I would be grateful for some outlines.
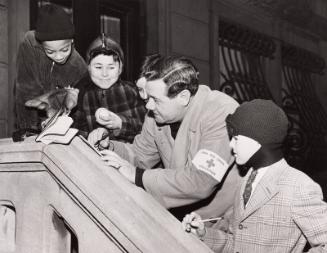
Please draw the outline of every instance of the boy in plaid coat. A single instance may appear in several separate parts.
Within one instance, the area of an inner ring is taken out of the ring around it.
[[[111,139],[126,142],[132,142],[136,134],[140,133],[146,112],[145,104],[139,95],[137,87],[132,83],[127,81],[121,80],[120,76],[123,68],[123,53],[119,44],[104,35],[95,40],[91,45],[87,53],[87,58],[89,74],[80,80],[76,86],[79,90],[79,94],[77,107],[74,113],[75,127],[79,129],[81,134],[87,137],[89,132],[101,126],[109,130],[109,135]]]

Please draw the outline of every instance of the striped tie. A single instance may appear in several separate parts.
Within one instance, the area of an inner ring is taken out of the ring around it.
[[[243,195],[244,204],[244,208],[245,207],[251,195],[252,189],[252,184],[254,181],[257,174],[257,170],[252,170],[252,171],[246,183],[246,184]]]

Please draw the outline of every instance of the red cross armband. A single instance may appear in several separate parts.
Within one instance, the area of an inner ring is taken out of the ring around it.
[[[203,149],[202,149],[197,152],[192,161],[193,165],[199,170],[200,170],[208,174],[218,181],[221,182],[221,181],[227,170],[229,166],[228,165],[226,161],[217,154],[209,150]]]

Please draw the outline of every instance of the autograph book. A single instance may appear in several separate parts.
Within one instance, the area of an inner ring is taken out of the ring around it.
[[[36,138],[36,142],[41,142],[45,144],[55,143],[64,144],[68,144],[74,137],[77,133],[79,129],[71,128],[71,126],[73,123],[73,119],[66,114],[63,113],[63,110],[58,110],[58,112],[52,116],[48,122],[46,124],[42,131]]]

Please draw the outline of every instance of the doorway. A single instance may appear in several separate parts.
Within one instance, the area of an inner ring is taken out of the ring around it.
[[[77,51],[85,58],[87,49],[91,42],[98,36],[103,33],[110,36],[116,41],[120,43],[125,55],[124,70],[122,76],[124,80],[134,81],[138,75],[143,55],[145,54],[145,45],[141,42],[146,40],[144,32],[145,22],[144,14],[145,5],[144,0],[119,0],[121,1],[110,0],[30,0],[30,28],[34,30],[36,23],[38,7],[50,3],[54,3],[61,6],[71,15],[75,28],[75,38],[74,40]]]

